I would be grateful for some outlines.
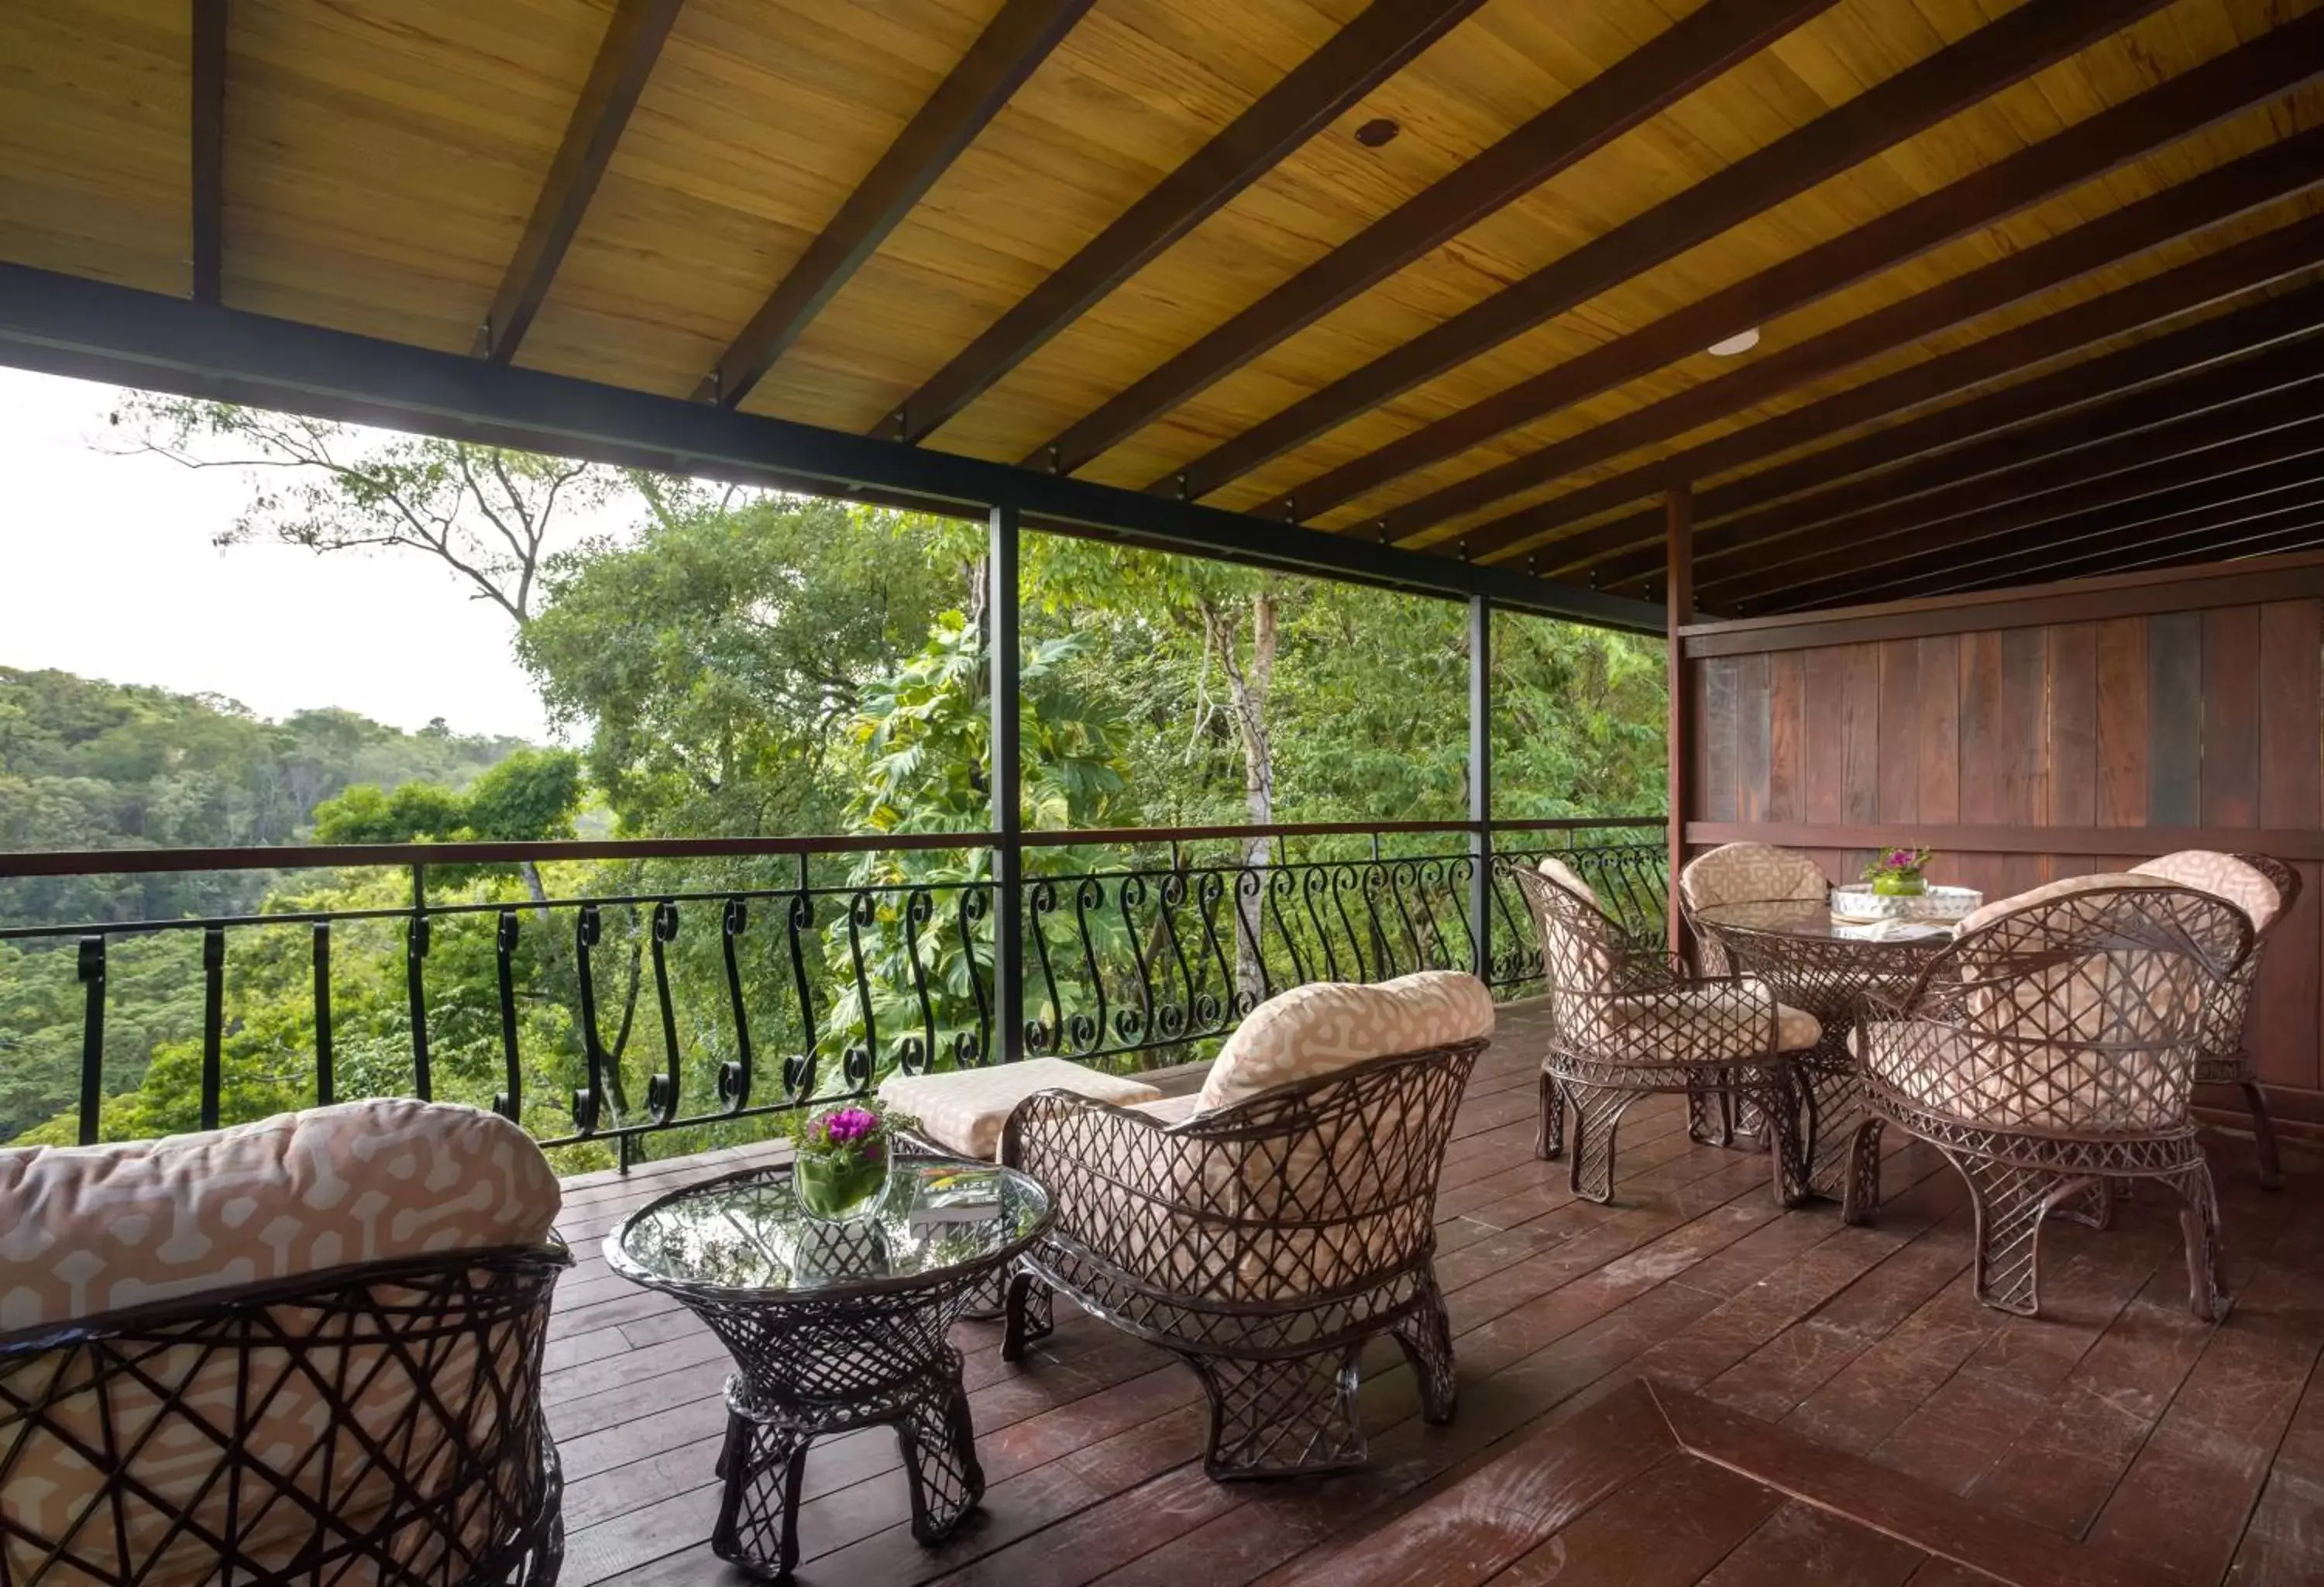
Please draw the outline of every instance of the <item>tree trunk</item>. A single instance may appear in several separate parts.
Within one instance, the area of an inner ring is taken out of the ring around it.
[[[1251,651],[1247,666],[1239,653],[1239,616],[1204,603],[1202,613],[1213,643],[1221,656],[1243,758],[1247,820],[1255,826],[1273,824],[1275,805],[1274,771],[1267,713],[1277,643],[1277,605],[1271,581],[1250,602]],[[1244,864],[1259,881],[1251,917],[1237,933],[1237,991],[1257,999],[1267,984],[1261,972],[1259,937],[1263,936],[1271,839],[1252,836],[1244,840]]]

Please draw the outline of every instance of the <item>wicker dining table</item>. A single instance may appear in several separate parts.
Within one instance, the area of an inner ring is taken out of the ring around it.
[[[876,1214],[847,1223],[819,1221],[801,1210],[787,1165],[754,1168],[678,1190],[643,1207],[605,1240],[608,1266],[636,1283],[673,1295],[705,1320],[727,1348],[737,1368],[726,1384],[728,1430],[715,1472],[724,1487],[711,1540],[715,1555],[760,1576],[786,1581],[798,1558],[797,1520],[806,1459],[811,1444],[858,1427],[885,1424],[899,1435],[915,1538],[930,1546],[945,1539],[979,1504],[985,1488],[962,1377],[963,1358],[945,1335],[975,1293],[1048,1228],[1053,1203],[1037,1180],[1006,1168],[944,1157],[899,1156],[890,1192]],[[953,1170],[990,1176],[995,1189],[991,1206],[939,1223],[923,1222],[902,1190],[921,1170]]]
[[[1737,971],[1765,982],[1779,1001],[1814,1015],[1822,1026],[1821,1038],[1799,1065],[1800,1133],[1811,1195],[1841,1202],[1847,1221],[1861,1222],[1878,1200],[1879,1138],[1877,1128],[1858,1140],[1858,1126],[1865,1121],[1862,1078],[1852,1040],[1869,993],[1901,997],[1952,937],[1949,927],[1934,923],[1855,923],[1836,918],[1826,902],[1784,900],[1707,906],[1688,915],[1695,930],[1718,941]]]

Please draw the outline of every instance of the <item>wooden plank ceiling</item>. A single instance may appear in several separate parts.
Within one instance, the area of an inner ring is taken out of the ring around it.
[[[1089,478],[1644,595],[1660,589],[1660,493],[1695,490],[1697,600],[1710,612],[1760,614],[2324,545],[2324,0],[14,0],[0,9],[0,258],[466,355]],[[1757,345],[1729,357],[1706,349],[1751,329]]]

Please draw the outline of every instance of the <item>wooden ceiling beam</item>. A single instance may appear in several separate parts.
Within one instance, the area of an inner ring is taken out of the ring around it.
[[[193,0],[191,14],[189,129],[190,143],[190,296],[198,302],[215,304],[221,300],[223,253],[223,178],[228,0]]]
[[[2207,557],[2324,521],[2324,471],[2310,464],[2305,471],[2316,476],[2270,493],[2245,494],[2210,507],[2170,515],[2138,526],[2076,536],[2075,540],[1982,559],[1972,567],[1913,582],[1904,591],[1914,597],[2089,577],[2182,558]],[[2236,476],[2238,486],[2249,475]]]
[[[1026,457],[1021,465],[1070,474],[1226,376],[1711,81],[1831,6],[1835,0],[1712,0],[1582,85],[1479,155],[1272,290]]]
[[[1895,145],[2158,9],[2161,0],[2030,0],[2016,9],[1497,293],[1309,395],[1148,487],[1197,499],[1333,429]],[[1285,520],[1313,515],[1295,492],[1259,513]]]
[[[1402,438],[1297,488],[1306,518],[1684,359],[1730,336],[1761,326],[1968,235],[2324,76],[2324,14],[2312,14],[2271,36],[2252,42],[1910,203]],[[1374,529],[1380,537],[1401,540],[1556,476],[1555,453],[1545,451],[1484,470],[1380,513]]]
[[[2178,376],[2324,328],[2324,281],[2280,297],[2270,298],[1868,434],[1702,493],[1706,514],[1718,521],[1700,532],[1707,559],[1726,555],[1745,542],[1738,525],[1752,509],[1798,498],[1920,459],[2123,392]],[[1623,551],[1590,565],[1590,571],[1605,588],[1651,576],[1656,565],[1649,550]],[[1621,526],[1639,523],[1642,514],[1620,521]],[[2319,226],[2318,246],[2324,249],[2324,226]]]
[[[676,19],[683,0],[617,0],[593,64],[519,244],[479,328],[475,353],[493,363],[512,360],[547,295]]]
[[[1758,614],[1877,598],[1893,585],[1967,561],[1967,548],[2068,532],[2052,527],[2101,508],[2158,497],[2180,487],[2202,484],[2269,464],[2324,452],[2324,386],[2310,385],[2261,416],[2226,410],[2142,438],[2147,462],[2079,480],[2062,465],[2046,475],[2053,488],[1915,533],[1877,534],[1845,544],[1826,543],[1812,554],[1773,566],[1756,564],[1723,577],[1703,598],[1719,609]]]
[[[2028,415],[2022,423],[1994,429],[1973,442],[1900,455],[1899,466],[1727,520],[1704,537],[1705,581],[1716,580],[1722,567],[1807,532],[1849,537],[1855,527],[1876,519],[1882,524],[1938,521],[1956,501],[1989,506],[2017,472],[2093,446],[2121,446],[2127,436],[2307,381],[2324,372],[2324,344],[2312,334],[2324,327],[2324,286],[2228,316],[2225,332],[2209,321],[2092,363],[2110,367],[2086,372],[2080,365],[2033,383],[2054,400],[2044,409],[2015,388],[1996,394],[1997,405]],[[2213,357],[2155,378],[2109,380],[2138,367],[2165,364],[2188,349],[2265,336],[2266,348],[2244,357]],[[1651,575],[1640,552],[1600,565],[1602,585]]]
[[[1849,558],[1872,557],[1877,544],[1901,559],[1977,530],[1988,514],[2060,489],[2135,471],[2157,458],[2270,429],[2282,411],[2308,402],[2324,413],[2324,388],[2301,391],[2324,374],[2324,349],[2304,337],[2256,355],[1989,438],[1980,445],[1930,457],[1896,478],[1878,475],[1825,497],[1770,510],[1738,526],[1744,539],[1703,577],[1706,587],[1724,586],[1729,579],[1771,580],[1808,568],[1831,569],[1835,545]]]
[[[912,442],[924,440],[1112,291],[1474,12],[1483,0],[1376,0],[1368,7],[984,331],[909,397],[872,433]]]
[[[2195,180],[2186,181],[1807,338],[1754,357],[1748,364],[1539,449],[1495,471],[1496,493],[1544,483],[1747,411],[1806,383],[1923,340],[2324,182],[2324,128],[2265,148]],[[1532,532],[1522,510],[1438,546],[1439,550],[1485,556]]]
[[[1009,0],[803,253],[717,361],[695,394],[732,409],[744,398],[1086,13],[1093,0]]]

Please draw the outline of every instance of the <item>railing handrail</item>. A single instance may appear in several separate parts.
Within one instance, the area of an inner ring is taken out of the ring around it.
[[[984,830],[954,833],[327,844],[0,852],[0,879],[255,870],[664,859],[787,856],[990,848],[999,835]],[[1265,825],[1114,828],[1025,832],[1019,841],[1024,847],[1133,846],[1139,844],[1343,835],[1470,833],[1473,823],[1451,821],[1326,822]],[[1494,831],[1572,831],[1662,826],[1667,817],[1657,816],[1492,821]]]

